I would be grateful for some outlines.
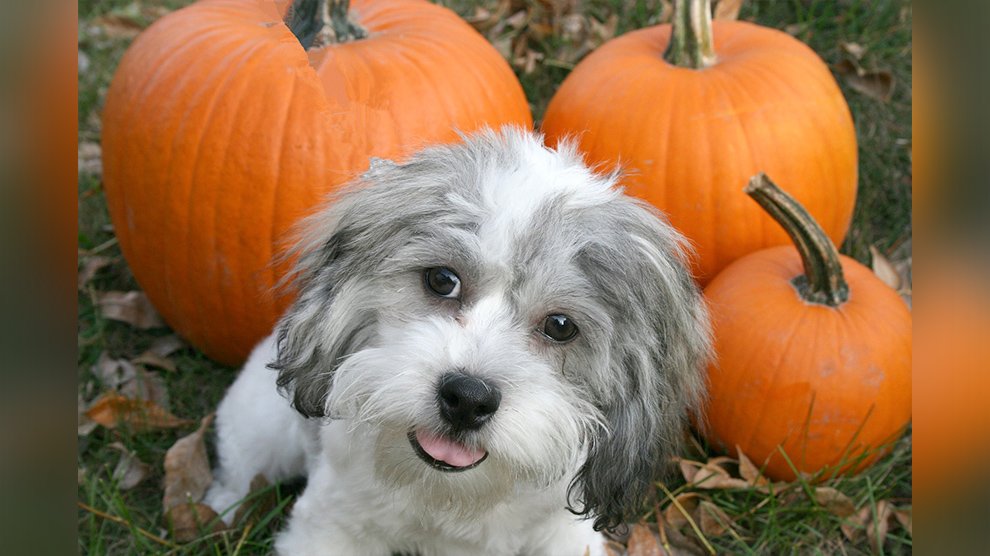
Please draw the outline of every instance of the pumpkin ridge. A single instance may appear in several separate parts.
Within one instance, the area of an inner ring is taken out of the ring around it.
[[[816,201],[817,194],[820,189],[816,188],[802,190],[804,199],[800,203],[811,205],[814,200],[817,214],[811,214],[818,222],[827,222],[831,231],[828,235],[831,240],[832,234],[836,236],[835,243],[840,243],[846,234],[846,230],[837,230],[832,227],[834,223],[834,211],[830,210],[834,203],[821,203]],[[832,145],[831,136],[823,130],[816,116],[817,111],[800,111],[804,125],[802,125],[802,133],[809,133],[812,129],[814,134],[825,139],[825,144]],[[789,81],[774,73],[768,71],[760,74],[764,79],[782,84],[784,89],[788,89],[792,99],[801,92]],[[832,176],[833,172],[823,170],[831,170],[822,167],[822,156],[806,157],[806,163],[813,164],[819,176]],[[790,139],[778,137],[775,143],[782,144]],[[789,108],[789,112],[793,115],[798,111]],[[785,239],[780,243],[786,243]]]
[[[742,140],[733,143],[746,153],[736,152],[732,153],[731,159],[733,163],[745,168],[744,172],[748,172],[750,168],[766,167],[752,147],[755,143],[748,120],[740,117],[729,118],[735,125]],[[712,87],[716,88],[723,96],[727,104],[735,104],[732,99],[742,97],[755,104],[752,95],[743,87],[733,87],[734,80],[729,80],[725,73],[713,74]],[[747,236],[744,240],[745,244],[751,246],[758,246],[766,241],[766,219],[757,221],[760,225],[759,230],[746,229]],[[736,194],[724,196],[731,201],[732,212],[736,212],[748,202],[745,196]],[[731,245],[724,248],[734,259],[738,256]],[[724,238],[722,243],[724,247]]]
[[[219,83],[209,89],[211,93],[205,117],[201,119],[204,123],[196,140],[188,166],[191,170],[185,204],[187,208],[184,222],[196,222],[193,216],[199,202],[200,196],[196,195],[197,191],[206,180],[200,178],[204,165],[202,158],[205,142],[211,135],[208,130],[213,120],[214,112],[220,104],[219,100],[231,87],[244,63],[264,45],[263,43],[249,42],[225,56],[225,60],[237,59],[239,63],[223,64],[225,71],[219,79]],[[189,282],[197,273],[193,271],[198,267],[192,257],[204,246],[199,245],[186,249],[182,266],[169,265],[165,268],[167,275],[185,268],[185,280],[180,280],[184,288],[195,288],[194,284]],[[207,310],[206,306],[217,302],[217,296],[191,305],[190,317],[195,324],[195,329],[200,330],[206,329],[216,314]],[[186,226],[182,244],[192,246],[190,239],[194,226]],[[221,299],[219,315],[228,315]],[[211,237],[213,253],[217,251],[215,237]],[[221,337],[226,337],[226,330],[217,330]],[[176,191],[176,188],[169,188],[169,191]],[[196,103],[190,103],[191,108]],[[206,163],[212,166],[212,162]]]
[[[286,127],[292,107],[296,105],[295,99],[297,92],[297,76],[292,77],[290,90],[285,96],[289,99],[285,104],[285,108],[278,124],[275,128],[283,131],[278,134],[278,145],[274,150],[277,154],[274,170],[274,186],[270,203],[269,238],[267,253],[265,258],[269,261],[265,268],[270,283],[274,284],[278,281],[274,260],[279,239],[278,237],[277,214],[281,206],[279,202],[282,190],[284,177],[282,169],[282,161],[287,158],[286,145],[292,142],[286,140],[287,131]],[[267,292],[274,298],[276,292]]]
[[[777,385],[783,382],[780,375],[784,372],[783,363],[791,359],[791,354],[800,331],[805,325],[808,318],[807,313],[801,313],[795,320],[786,312],[774,323],[768,327],[775,328],[782,322],[788,325],[785,343],[773,365],[773,376],[765,383],[769,386],[767,390],[771,395],[771,400],[774,396],[772,394],[779,391]],[[777,416],[772,410],[763,412],[756,424],[750,431],[750,436],[746,437],[746,444],[751,446],[758,431],[762,429],[765,422],[771,416],[777,420]],[[779,441],[771,450],[768,460],[778,456],[776,446],[784,447],[793,437],[794,430],[790,428],[784,438]],[[792,369],[785,370],[790,373],[795,371]],[[792,385],[788,380],[786,386]],[[793,457],[789,452],[787,457]]]

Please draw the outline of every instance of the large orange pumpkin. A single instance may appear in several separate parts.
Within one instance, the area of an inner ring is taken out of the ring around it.
[[[492,46],[451,11],[422,0],[354,0],[348,13],[346,1],[297,0],[289,20],[299,37],[282,21],[290,2],[263,0],[204,0],[162,18],[139,37],[125,55],[109,90],[103,117],[104,179],[111,217],[124,254],[141,286],[172,327],[212,358],[231,365],[243,360],[255,342],[268,333],[289,300],[273,291],[286,266],[270,264],[292,224],[337,185],[367,169],[370,157],[398,159],[430,143],[457,141],[457,133],[511,123],[531,128],[532,121],[527,101],[511,69]]]
[[[911,314],[905,302],[865,266],[838,254],[828,238],[799,204],[760,175],[746,189],[793,237],[796,246],[773,247],[743,257],[726,268],[704,289],[712,315],[718,361],[709,368],[710,396],[705,433],[714,444],[731,452],[737,446],[757,464],[766,462],[766,474],[775,479],[794,479],[794,469],[804,473],[852,471],[868,465],[904,430],[911,417]]]
[[[703,284],[733,260],[758,249],[787,243],[787,236],[740,192],[738,185],[762,170],[784,183],[795,184],[793,194],[811,212],[835,243],[841,243],[851,220],[857,185],[857,150],[855,132],[849,109],[829,69],[809,47],[783,32],[744,22],[711,20],[708,0],[676,1],[673,25],[661,25],[628,33],[603,45],[576,66],[552,99],[541,126],[551,146],[567,135],[576,136],[589,162],[610,167],[620,163],[628,172],[626,190],[665,211],[674,225],[694,242],[700,256],[694,270]]]

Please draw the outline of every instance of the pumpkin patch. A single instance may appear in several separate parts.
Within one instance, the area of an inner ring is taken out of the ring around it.
[[[453,12],[427,2],[412,0],[377,0],[331,1],[329,15],[307,1],[203,0],[158,20],[133,43],[121,62],[108,93],[103,118],[103,157],[105,190],[116,235],[133,274],[168,324],[210,357],[230,365],[242,361],[256,341],[268,333],[292,296],[276,289],[288,263],[273,264],[273,257],[283,249],[290,227],[339,185],[368,168],[370,157],[398,159],[430,143],[457,141],[457,133],[506,124],[533,125],[528,104],[512,71],[494,48]]]

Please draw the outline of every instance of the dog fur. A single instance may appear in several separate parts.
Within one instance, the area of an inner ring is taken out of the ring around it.
[[[703,399],[703,367],[710,353],[709,318],[687,267],[685,241],[651,206],[622,194],[617,174],[601,175],[590,170],[570,143],[551,151],[533,133],[508,128],[464,137],[462,143],[428,148],[400,164],[381,160],[305,223],[295,251],[298,296],[271,336],[257,347],[217,411],[219,470],[206,502],[229,518],[259,472],[272,482],[304,474],[309,480],[275,546],[280,554],[530,555],[603,553],[601,531],[633,518],[676,449],[688,417]],[[500,392],[501,401],[489,420],[475,430],[454,430],[438,410],[438,382],[452,370],[482,380]],[[426,464],[411,445],[411,431],[427,431],[486,458],[471,469],[448,473]],[[459,279],[455,298],[442,297],[424,285],[424,272],[432,268],[450,268]],[[577,327],[577,337],[562,343],[542,333],[548,315],[566,315]]]

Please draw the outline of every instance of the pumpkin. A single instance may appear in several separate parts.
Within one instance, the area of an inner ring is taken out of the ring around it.
[[[123,254],[142,288],[170,326],[213,359],[229,364],[240,363],[259,339],[267,335],[293,295],[275,288],[290,263],[271,264],[283,248],[291,226],[339,185],[368,168],[370,156],[397,160],[431,143],[458,141],[457,133],[509,124],[532,127],[529,106],[514,73],[494,48],[453,12],[421,0],[339,0],[297,0],[293,3],[257,0],[204,0],[162,18],[141,35],[123,57],[108,93],[103,118],[104,181],[110,213]]]
[[[772,247],[743,257],[726,268],[703,290],[711,311],[718,361],[708,369],[710,398],[703,428],[712,444],[730,451],[737,447],[756,463],[765,462],[765,472],[770,478],[792,480],[799,473],[828,475],[862,469],[882,454],[885,448],[904,430],[911,418],[911,314],[905,302],[869,269],[850,258],[839,255],[827,236],[795,199],[779,189],[762,174],[752,180],[746,190],[790,234],[796,246]]]
[[[745,22],[711,20],[708,0],[675,1],[673,22],[628,33],[610,41],[581,61],[564,81],[549,104],[541,127],[550,146],[567,136],[575,136],[589,163],[608,168],[620,166],[626,171],[626,192],[645,200],[666,212],[672,224],[691,240],[699,253],[693,269],[703,285],[730,262],[757,249],[787,243],[787,237],[739,191],[739,185],[761,170],[794,187],[793,194],[815,217],[835,243],[841,243],[851,220],[857,185],[857,148],[855,132],[848,106],[828,68],[810,48],[783,32]]]

